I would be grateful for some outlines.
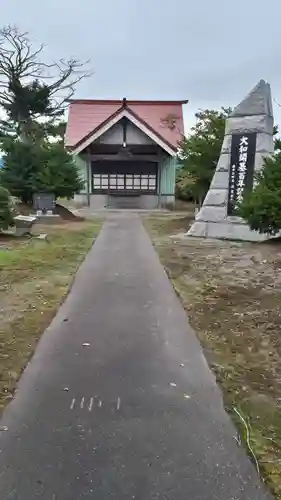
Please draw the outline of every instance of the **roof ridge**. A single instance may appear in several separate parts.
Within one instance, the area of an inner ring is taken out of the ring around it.
[[[70,99],[67,101],[71,104],[75,103],[80,104],[118,104],[122,105],[123,101],[124,103],[124,98],[120,99],[115,99],[117,100],[111,99]],[[186,100],[148,100],[144,99],[134,100],[126,99],[126,103],[129,104],[151,104],[161,105],[170,104],[186,104],[190,101]]]

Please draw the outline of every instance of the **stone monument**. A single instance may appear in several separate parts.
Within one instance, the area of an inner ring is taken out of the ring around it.
[[[35,193],[33,196],[33,207],[36,211],[38,216],[41,216],[42,214],[53,215],[53,211],[55,207],[55,198],[53,194],[45,193]]]
[[[225,134],[220,156],[210,187],[203,204],[196,216],[195,221],[187,234],[191,236],[252,241],[262,241],[268,237],[251,230],[244,220],[237,216],[237,204],[242,200],[245,188],[252,190],[254,183],[254,174],[262,169],[265,157],[270,155],[274,152],[273,133],[273,117],[270,85],[262,79],[239,105],[235,108],[226,121]]]
[[[33,197],[33,207],[36,211],[37,221],[45,223],[57,223],[60,218],[59,214],[54,213],[55,205],[55,197],[53,194],[45,193],[35,193]]]

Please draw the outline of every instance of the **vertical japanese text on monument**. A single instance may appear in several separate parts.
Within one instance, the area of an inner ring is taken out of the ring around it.
[[[244,196],[245,189],[251,190],[253,186],[253,181],[256,143],[256,133],[247,133],[243,134],[235,134],[232,136],[231,155],[230,173],[229,180],[228,207],[228,215],[234,215],[237,213],[237,209]]]

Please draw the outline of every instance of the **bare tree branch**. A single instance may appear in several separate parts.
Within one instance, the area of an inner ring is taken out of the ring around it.
[[[92,74],[84,68],[90,61],[81,62],[75,59],[64,60],[62,59],[57,62],[45,63],[39,58],[44,49],[43,44],[34,49],[27,32],[20,32],[18,28],[10,25],[4,27],[0,31],[0,105],[7,111],[10,107],[20,97],[22,99],[23,93],[25,89],[40,95],[40,90],[48,92],[48,106],[46,105],[49,117],[56,116],[65,109],[67,100],[73,96],[76,87],[79,82]],[[34,120],[38,115],[38,111],[29,109],[29,118]],[[44,99],[46,100],[46,93],[43,92]]]

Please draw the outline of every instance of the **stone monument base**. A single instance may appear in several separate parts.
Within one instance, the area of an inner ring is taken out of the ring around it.
[[[62,219],[59,214],[42,214],[38,216],[37,215],[36,223],[45,224],[57,224],[61,222],[62,220]]]
[[[237,240],[253,242],[257,242],[266,241],[268,238],[268,236],[251,230],[247,224],[242,220],[237,217],[229,217],[223,221],[215,222],[208,222],[196,219],[186,236],[205,238],[213,238],[231,240]]]

